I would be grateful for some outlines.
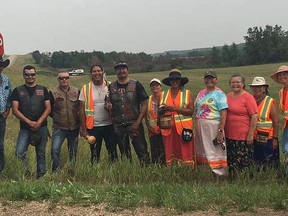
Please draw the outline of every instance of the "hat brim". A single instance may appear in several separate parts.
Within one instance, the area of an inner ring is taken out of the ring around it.
[[[252,85],[254,84],[249,84],[250,87],[257,87],[264,86],[269,87],[269,85],[267,84],[257,84],[259,85],[256,84]]]
[[[6,68],[10,63],[10,61],[11,60],[7,59],[4,61],[0,61],[0,67]]]
[[[282,83],[278,81],[278,73],[284,72],[288,72],[288,70],[279,70],[277,71],[270,76],[275,82],[282,84]]]
[[[181,85],[186,85],[184,84],[188,83],[189,79],[186,77],[177,77],[171,78],[173,77],[166,77],[168,78],[164,78],[162,81],[162,83],[163,83],[168,86],[171,86],[170,81],[172,80],[176,80],[180,79],[181,81]]]

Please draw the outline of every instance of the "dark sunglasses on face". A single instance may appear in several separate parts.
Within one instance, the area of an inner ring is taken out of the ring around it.
[[[71,77],[58,77],[59,80],[67,80]]]
[[[34,73],[24,73],[24,76],[27,77],[35,77],[37,75]]]

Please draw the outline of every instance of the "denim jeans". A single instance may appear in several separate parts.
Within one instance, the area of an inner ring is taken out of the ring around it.
[[[99,162],[102,143],[103,139],[104,139],[108,153],[110,162],[114,162],[117,161],[116,143],[114,129],[112,125],[107,125],[109,126],[103,126],[95,127],[92,129],[88,129],[87,131],[89,135],[92,135],[96,137],[96,143],[90,145],[91,155],[91,161],[92,165],[95,162]]]
[[[69,158],[70,162],[75,163],[77,154],[78,146],[78,142],[79,128],[74,130],[65,130],[60,128],[56,126],[55,125],[53,130],[52,137],[51,152],[52,164],[52,172],[56,171],[60,166],[60,157],[61,147],[66,137],[68,145],[68,150]]]
[[[46,173],[46,159],[45,152],[47,140],[48,131],[47,126],[43,126],[38,129],[40,133],[41,137],[40,141],[35,147],[36,152],[37,168],[37,178],[41,177],[42,176]],[[27,169],[27,155],[29,143],[30,133],[31,135],[30,129],[28,129],[20,128],[20,130],[18,136],[16,148],[16,155],[18,159],[22,161],[26,169]]]
[[[148,164],[150,163],[149,152],[148,154],[147,147],[147,143],[145,137],[144,129],[142,123],[139,127],[137,136],[135,136],[130,133],[129,132],[128,127],[130,126],[114,126],[116,136],[116,140],[119,147],[121,153],[121,157],[125,156],[130,160],[132,160],[131,150],[130,146],[130,142],[127,142],[126,138],[128,134],[131,139],[132,144],[137,155],[141,165]]]
[[[4,118],[1,114],[0,116],[0,172],[2,171],[5,165],[4,150],[4,140],[6,125],[6,118]]]

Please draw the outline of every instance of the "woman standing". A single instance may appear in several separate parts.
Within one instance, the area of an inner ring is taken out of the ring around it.
[[[148,103],[148,107],[147,112],[145,118],[146,125],[148,130],[148,135],[150,140],[151,152],[152,163],[159,164],[165,164],[165,160],[164,151],[163,141],[160,128],[159,127],[157,123],[158,117],[158,110],[161,92],[162,92],[161,83],[160,79],[154,78],[150,81],[150,86],[152,93],[153,94],[149,96]]]
[[[264,77],[254,77],[252,84],[248,84],[251,88],[258,107],[258,116],[256,128],[254,135],[254,160],[256,165],[260,165],[266,167],[279,167],[279,156],[278,133],[279,128],[278,123],[279,123],[278,116],[274,99],[268,96],[268,89],[269,85],[265,81]]]
[[[161,108],[160,113],[165,114],[165,118],[169,120],[166,128],[161,130],[162,135],[164,144],[165,153],[166,165],[169,166],[174,162],[181,162],[185,164],[194,168],[194,152],[193,139],[192,122],[193,106],[193,102],[190,90],[185,89],[184,86],[189,81],[187,77],[182,77],[180,70],[176,69],[172,69],[169,74],[169,76],[161,81],[166,85],[171,87],[168,90],[163,92],[160,99]],[[160,115],[160,128],[161,126],[161,117]]]
[[[253,163],[253,143],[254,131],[256,127],[257,118],[257,114],[258,110],[256,102],[253,96],[244,90],[245,86],[245,78],[239,74],[235,74],[230,77],[230,85],[232,92],[228,93],[227,96],[228,108],[225,128],[227,149],[227,157],[229,172],[232,176],[236,174],[236,171],[240,171],[252,165]]]
[[[204,73],[204,82],[206,88],[200,91],[197,96],[195,100],[196,126],[197,126],[195,144],[196,159],[198,164],[203,165],[208,165],[212,170],[216,174],[221,175],[225,175],[227,172],[227,155],[225,145],[224,134],[224,130],[226,119],[228,105],[225,93],[220,89],[216,87],[217,83],[217,75],[213,70],[209,70]]]

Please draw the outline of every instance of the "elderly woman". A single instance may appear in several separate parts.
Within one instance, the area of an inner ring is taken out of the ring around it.
[[[274,99],[269,96],[268,89],[269,85],[265,81],[264,77],[254,77],[252,84],[249,85],[252,91],[258,107],[258,116],[257,120],[256,129],[254,133],[254,160],[257,166],[270,167],[279,167],[279,155],[278,134],[279,126],[278,116],[276,106]]]
[[[150,140],[151,152],[152,163],[159,164],[165,164],[165,159],[163,141],[160,128],[159,127],[157,123],[158,117],[158,110],[161,92],[162,92],[161,82],[158,78],[153,78],[150,82],[150,88],[152,93],[153,94],[149,96],[148,103],[148,107],[147,112],[145,117],[145,121],[148,131],[148,135]]]
[[[213,70],[209,70],[204,73],[204,77],[205,89],[201,90],[198,94],[195,100],[196,126],[195,148],[196,156],[197,163],[203,167],[207,164],[215,174],[221,175],[225,175],[227,172],[227,155],[225,145],[224,134],[224,130],[226,119],[228,105],[225,93],[220,89],[216,87],[217,83],[217,75]]]
[[[165,153],[166,165],[169,166],[174,162],[181,162],[185,164],[194,168],[194,149],[193,145],[192,116],[194,107],[193,106],[193,102],[190,90],[185,89],[184,86],[189,81],[187,77],[182,77],[180,70],[176,69],[172,69],[170,72],[168,77],[161,81],[166,85],[171,87],[162,93],[160,99],[160,124],[164,145]]]
[[[255,100],[253,96],[244,90],[245,86],[245,79],[241,74],[235,74],[230,77],[230,82],[229,82],[232,92],[228,93],[227,96],[228,107],[227,114],[225,129],[226,140],[227,150],[227,158],[229,170],[229,174],[233,177],[236,173],[236,171],[240,171],[252,165],[253,163],[253,145],[254,131],[256,127],[257,117],[258,108]]]

